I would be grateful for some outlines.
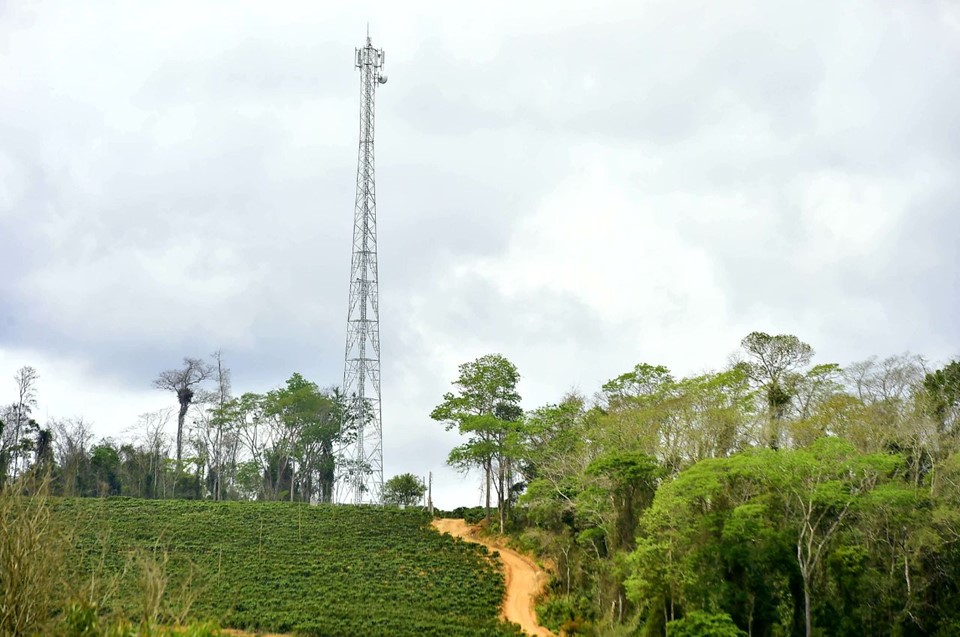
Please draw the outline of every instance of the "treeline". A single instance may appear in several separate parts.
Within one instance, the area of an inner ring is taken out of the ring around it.
[[[162,372],[153,385],[172,393],[177,407],[145,414],[120,439],[97,438],[90,423],[81,417],[53,419],[41,426],[35,418],[38,372],[30,366],[22,368],[16,373],[17,400],[0,410],[0,481],[8,485],[20,478],[49,475],[50,493],[65,496],[125,496],[156,499],[283,500],[330,502],[333,498],[337,450],[356,436],[355,412],[336,388],[322,389],[296,372],[281,387],[262,393],[231,394],[230,374],[218,352],[209,363],[201,359],[186,358],[182,367]]]
[[[466,441],[450,453],[449,464],[465,469],[479,468],[487,489],[487,518],[553,567],[553,583],[538,608],[540,622],[565,634],[710,635],[957,635],[960,625],[960,361],[933,370],[921,356],[906,354],[845,365],[814,363],[814,350],[795,336],[753,333],[744,338],[738,355],[722,370],[678,378],[664,366],[643,364],[609,381],[592,397],[573,394],[529,412],[519,411],[518,370],[503,356],[489,355],[462,366],[454,385],[432,416],[463,433]]]

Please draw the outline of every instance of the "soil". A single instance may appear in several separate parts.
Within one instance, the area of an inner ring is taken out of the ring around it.
[[[530,558],[503,546],[488,538],[481,537],[476,534],[477,527],[469,525],[463,519],[438,519],[433,521],[433,526],[442,533],[447,533],[471,542],[482,544],[493,550],[499,551],[504,570],[506,593],[501,615],[504,619],[519,624],[526,633],[540,637],[556,637],[553,633],[538,624],[535,611],[535,600],[547,582],[547,576]]]

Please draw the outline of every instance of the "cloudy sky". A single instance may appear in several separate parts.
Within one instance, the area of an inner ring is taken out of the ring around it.
[[[427,417],[463,362],[492,351],[504,354],[520,368],[525,408],[557,400],[572,387],[587,393],[640,361],[667,365],[682,374],[720,367],[750,330],[795,334],[815,346],[820,362],[846,362],[911,350],[939,363],[960,354],[960,10],[953,1],[729,1],[456,3],[8,2],[0,11],[0,403],[14,400],[13,372],[24,364],[39,368],[40,418],[84,415],[101,435],[121,435],[141,413],[172,405],[174,398],[150,388],[157,372],[221,348],[233,372],[235,391],[266,391],[297,370],[325,387],[341,381],[358,133],[359,77],[351,61],[369,22],[374,44],[385,49],[388,84],[378,90],[377,150],[385,473],[434,471],[439,505],[479,502],[478,481],[444,469],[444,458],[458,438]]]

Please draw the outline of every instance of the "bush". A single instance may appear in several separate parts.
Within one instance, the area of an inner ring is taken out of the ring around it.
[[[461,506],[449,511],[437,511],[437,517],[448,518],[463,518],[469,524],[477,524],[484,520],[485,516],[485,511],[482,506],[468,507]],[[493,509],[490,514],[493,515]]]
[[[709,613],[702,611],[695,611],[678,620],[674,620],[667,623],[667,633],[672,637],[746,637],[747,633],[737,627],[728,614],[724,613]]]
[[[540,624],[557,633],[562,633],[566,635],[590,635],[594,633],[592,621],[594,617],[593,609],[590,600],[583,597],[568,597],[564,596],[549,599],[536,607],[537,618]]]

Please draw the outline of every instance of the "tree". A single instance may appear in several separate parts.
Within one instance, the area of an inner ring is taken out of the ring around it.
[[[104,439],[97,445],[92,448],[91,453],[90,466],[93,477],[92,491],[87,495],[96,496],[104,496],[119,495],[121,490],[120,471],[120,458],[119,453],[114,443],[108,439]]]
[[[263,404],[264,414],[279,425],[274,448],[278,474],[290,473],[289,498],[293,501],[298,481],[302,496],[307,500],[315,498],[328,503],[332,500],[334,470],[334,448],[341,432],[340,418],[342,405],[337,391],[332,397],[320,390],[316,384],[307,380],[300,373],[294,373],[287,381],[284,387],[267,393]]]
[[[837,438],[822,438],[809,449],[794,451],[780,456],[772,465],[765,468],[765,477],[773,489],[780,494],[788,524],[793,527],[797,562],[803,582],[805,633],[807,637],[812,635],[811,595],[813,583],[825,555],[825,550],[844,525],[855,502],[870,492],[876,485],[880,477],[891,472],[897,464],[897,457],[879,454],[863,456],[856,454],[854,446]]]
[[[168,485],[170,441],[166,432],[171,416],[171,408],[141,414],[138,419],[136,443],[138,451],[138,460],[142,474],[138,480],[142,485],[144,496],[152,498],[166,498]]]
[[[18,390],[17,402],[10,406],[6,419],[8,431],[3,442],[4,459],[10,464],[11,478],[15,479],[22,472],[24,463],[29,461],[29,453],[33,447],[33,440],[28,436],[32,432],[39,432],[39,425],[29,416],[37,405],[36,396],[36,385],[39,375],[34,367],[24,366],[17,371],[14,377]]]
[[[426,491],[426,487],[421,479],[410,473],[404,473],[391,478],[384,484],[383,499],[385,504],[406,506],[418,504]]]
[[[926,363],[921,356],[905,353],[878,361],[876,356],[846,365],[843,373],[844,377],[857,397],[866,404],[885,402],[895,402],[901,404],[909,400],[916,389],[922,384],[926,371]]]
[[[742,626],[752,626],[752,634],[769,634],[773,624],[791,623],[809,636],[813,633],[815,595],[826,585],[823,565],[842,535],[854,526],[876,487],[894,476],[902,463],[901,456],[885,454],[858,454],[852,444],[830,437],[818,439],[810,448],[794,450],[756,449],[726,458],[708,459],[690,467],[657,491],[653,505],[643,515],[637,549],[629,559],[634,572],[627,580],[628,595],[649,614],[662,609],[665,622],[675,619],[674,610],[728,611]],[[777,609],[786,606],[792,600],[792,619]]]
[[[431,412],[431,418],[445,423],[447,431],[456,427],[461,435],[468,436],[468,441],[452,450],[447,463],[464,470],[479,466],[483,470],[485,483],[485,517],[489,524],[491,488],[495,488],[498,495],[499,525],[503,532],[508,502],[507,493],[513,473],[512,461],[519,444],[517,422],[521,419],[520,396],[516,389],[520,374],[512,363],[500,354],[489,354],[459,366],[459,377],[453,383],[459,393],[446,393],[441,404]]]
[[[814,352],[811,346],[792,335],[771,335],[761,332],[752,332],[741,341],[741,346],[750,359],[745,365],[750,376],[764,391],[769,418],[769,429],[767,433],[767,444],[774,450],[782,445],[782,424],[797,393],[797,387],[800,377],[799,371],[810,363]]]
[[[84,481],[89,474],[89,461],[88,448],[94,436],[89,424],[81,418],[69,418],[71,419],[54,420],[51,424],[53,428],[55,459],[60,469],[59,481],[60,493],[65,496],[76,496],[85,492]]]
[[[960,416],[960,361],[953,361],[944,367],[926,375],[923,382],[929,398],[930,410],[937,422],[940,433],[955,435],[956,422]]]
[[[214,481],[212,490],[214,500],[222,500],[222,482],[224,459],[224,419],[213,419],[212,421],[216,429],[215,439],[213,443],[213,465]],[[216,407],[221,410],[230,398],[231,384],[231,374],[229,369],[225,367],[221,351],[217,350],[212,356],[216,364],[215,376],[217,381],[216,396]]]
[[[50,471],[54,465],[53,442],[53,433],[49,427],[37,430],[34,465],[33,469],[41,476]]]
[[[680,619],[667,622],[667,633],[672,637],[746,637],[747,633],[738,628],[729,615],[724,613],[716,614],[707,613],[702,611],[695,611]]]
[[[612,525],[610,543],[614,549],[632,549],[634,544],[637,518],[640,512],[651,504],[659,483],[665,472],[652,457],[642,453],[614,452],[597,459],[587,467],[586,474],[604,477],[606,490],[610,493],[616,515],[616,523]]]
[[[176,446],[176,454],[177,470],[179,470],[182,457],[184,421],[188,410],[193,401],[197,387],[202,383],[212,377],[214,371],[212,366],[200,359],[185,357],[183,368],[163,371],[154,382],[154,386],[165,391],[171,391],[176,394],[179,406]]]

